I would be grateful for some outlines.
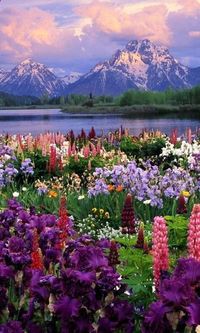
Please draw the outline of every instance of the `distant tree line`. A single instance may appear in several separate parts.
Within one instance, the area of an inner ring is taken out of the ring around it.
[[[34,105],[40,103],[40,99],[36,98],[37,97],[27,96],[16,96],[2,92],[0,92],[0,107],[4,107],[17,106]]]
[[[163,92],[138,91],[134,90],[130,90],[126,92],[121,96],[119,97],[118,102],[120,106],[143,105],[200,105],[200,85],[190,89],[178,90],[172,90],[170,89]]]
[[[134,90],[130,90],[126,92],[120,96],[116,97],[108,96],[92,96],[92,93],[88,96],[76,94],[70,94],[65,96],[55,97],[50,97],[46,94],[40,98],[29,96],[16,96],[6,93],[0,92],[0,107],[6,106],[23,106],[44,105],[75,106],[86,106],[91,107],[95,105],[118,105],[122,106],[141,105],[200,105],[200,85],[190,89],[178,90],[174,90],[170,89],[163,92],[140,91]]]
[[[65,96],[50,98],[49,100],[49,104],[56,105],[61,105],[80,106],[92,106],[96,104],[104,105],[107,104],[114,103],[114,97],[110,96],[97,96],[93,97],[91,93],[89,96],[76,94],[70,94],[66,96]]]

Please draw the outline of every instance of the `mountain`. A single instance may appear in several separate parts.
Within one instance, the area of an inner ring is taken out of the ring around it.
[[[88,73],[82,76],[79,80],[74,83],[69,85],[67,91],[69,93],[86,94],[93,93],[93,95],[118,95],[130,89],[144,90],[161,91],[171,88],[176,89],[189,88],[200,83],[200,68],[194,68],[192,69],[181,64],[172,56],[167,48],[163,46],[157,46],[146,39],[141,41],[134,40],[129,42],[124,49],[118,51],[108,60],[98,64]]]
[[[88,95],[91,93],[94,95],[110,95],[114,96],[119,95],[128,90],[133,89],[140,90],[163,91],[170,88],[175,89],[179,89],[190,88],[196,85],[200,84],[200,67],[196,68],[190,68],[179,63],[170,53],[166,47],[156,45],[147,39],[139,41],[135,40],[129,42],[123,50],[118,50],[110,59],[98,64],[84,75],[75,72],[70,74],[63,78],[59,78],[49,69],[45,65],[35,62],[29,58],[25,60],[8,73],[0,68],[0,91],[19,96],[31,96],[40,97],[46,95],[50,97],[55,97],[73,93]]]
[[[4,70],[0,68],[0,83],[2,81],[7,74],[8,73]]]
[[[65,83],[66,84],[68,85],[73,83],[79,80],[83,74],[82,74],[78,72],[73,72],[63,78],[62,79]]]
[[[24,95],[31,96],[40,97],[44,95],[55,96],[60,96],[65,94],[67,85],[60,79],[55,76],[45,65],[35,62],[30,59],[26,59],[17,66],[9,73],[4,76],[0,82],[0,91],[1,91],[21,96]]]

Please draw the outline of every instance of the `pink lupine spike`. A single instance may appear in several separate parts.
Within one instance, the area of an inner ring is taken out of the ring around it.
[[[27,147],[29,151],[33,151],[33,139],[31,135],[28,135],[27,140]]]
[[[97,154],[100,154],[101,150],[101,144],[99,140],[96,147]]]
[[[92,150],[92,155],[94,158],[97,154],[97,152],[95,146],[94,146]]]
[[[72,154],[71,144],[69,144],[68,151],[67,150],[67,155],[69,158]]]
[[[153,261],[153,273],[156,290],[158,290],[160,283],[160,279],[162,271],[167,271],[169,268],[169,256],[168,241],[167,228],[165,219],[162,217],[157,216],[154,218],[153,231],[152,237],[153,245],[152,249]]]
[[[22,141],[22,136],[20,135],[19,134],[17,139],[18,143],[19,147],[20,145],[21,151],[23,151],[23,147],[24,149]]]
[[[90,150],[88,146],[85,146],[83,150],[83,154],[85,158],[88,158],[90,153]]]
[[[72,153],[73,155],[77,152],[76,151],[75,141],[72,146]]]
[[[78,155],[76,153],[74,156],[74,159],[77,163],[79,160]]]
[[[174,146],[177,142],[178,134],[178,129],[176,128],[175,130],[174,128],[170,136],[170,143],[174,144]]]
[[[192,211],[190,218],[189,224],[188,237],[187,244],[189,257],[191,257],[199,261],[200,261],[200,204],[195,204]]]
[[[191,145],[192,141],[192,133],[191,128],[188,128],[186,131],[186,135],[188,143],[190,143]]]

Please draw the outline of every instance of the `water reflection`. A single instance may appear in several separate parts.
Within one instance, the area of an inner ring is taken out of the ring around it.
[[[143,114],[141,116],[127,115],[108,115],[104,114],[96,116],[90,114],[86,115],[74,114],[73,115],[61,113],[58,109],[50,110],[44,109],[46,110],[0,110],[0,133],[9,133],[13,134],[20,133],[24,134],[29,133],[35,135],[42,132],[51,131],[60,131],[65,133],[71,129],[76,133],[80,132],[83,127],[88,132],[93,125],[99,135],[102,131],[103,128],[105,133],[110,130],[114,130],[120,127],[121,125],[126,128],[129,128],[131,133],[137,135],[144,129],[154,130],[158,129],[167,134],[169,134],[173,128],[177,128],[180,134],[184,132],[189,126],[194,130],[200,127],[200,120],[190,116],[190,119],[177,115],[163,115],[158,117],[157,115]]]

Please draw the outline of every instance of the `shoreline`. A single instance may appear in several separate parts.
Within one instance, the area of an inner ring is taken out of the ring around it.
[[[105,115],[139,116],[143,115],[144,116],[154,115],[156,116],[167,115],[188,116],[199,117],[200,119],[200,105],[171,106],[169,105],[136,105],[132,106],[123,106],[125,107],[117,106],[95,106],[91,108],[87,107],[83,107],[79,106],[80,107],[73,106],[61,108],[61,112],[68,114],[75,115]]]
[[[0,107],[0,112],[4,110],[40,110],[44,109],[45,110],[49,109],[54,110],[58,110],[62,113],[70,115],[91,116],[103,116],[107,115],[118,116],[153,116],[173,116],[194,118],[200,118],[200,105],[182,105],[178,106],[166,105],[144,105],[122,106],[113,106],[115,105],[108,106],[98,105],[93,107],[73,106],[49,105],[32,105],[30,106],[22,106],[4,107]]]

